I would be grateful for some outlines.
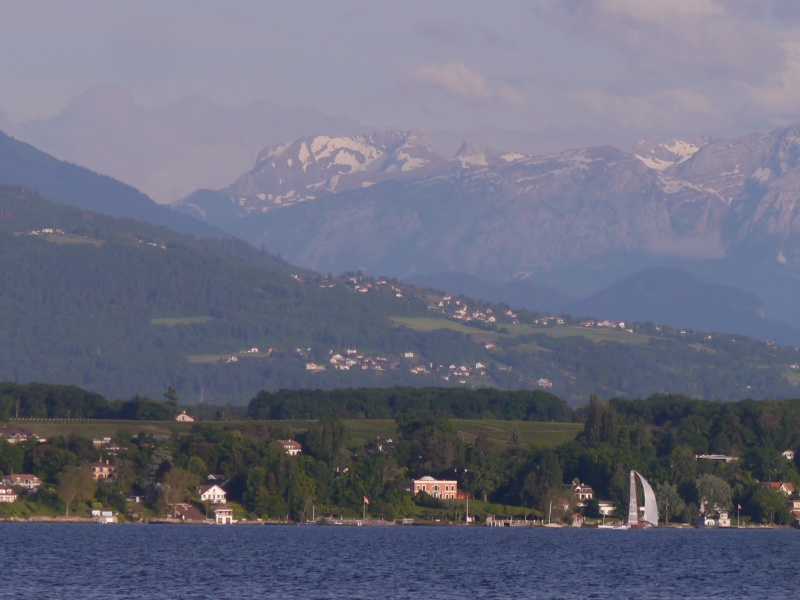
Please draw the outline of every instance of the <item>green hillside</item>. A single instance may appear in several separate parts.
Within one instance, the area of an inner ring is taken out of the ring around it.
[[[649,324],[628,324],[626,328],[589,326],[567,316],[560,325],[537,314],[484,303],[356,274],[326,276],[301,270],[237,240],[223,239],[198,240],[160,227],[53,204],[22,188],[0,188],[0,270],[4,283],[0,291],[0,379],[22,383],[34,381],[77,385],[112,398],[129,398],[136,393],[158,398],[170,385],[178,391],[181,402],[244,405],[261,390],[452,386],[469,388],[546,389],[574,405],[583,403],[592,391],[605,396],[641,397],[662,391],[712,399],[783,397],[796,395],[798,351],[740,337],[676,331]]]

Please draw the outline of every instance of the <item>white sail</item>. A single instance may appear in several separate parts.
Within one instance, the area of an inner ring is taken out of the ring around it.
[[[637,472],[636,472],[642,484],[644,495],[645,508],[644,517],[644,521],[653,527],[657,527],[658,523],[658,512],[656,499],[652,488],[646,480]]]

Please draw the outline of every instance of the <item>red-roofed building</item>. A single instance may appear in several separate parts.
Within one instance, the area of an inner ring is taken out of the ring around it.
[[[8,486],[19,486],[30,491],[35,491],[40,487],[41,481],[37,476],[30,474],[15,474],[13,473],[8,475],[3,479],[3,483]]]
[[[302,446],[297,442],[293,440],[276,440],[284,449],[289,455],[294,456],[300,454],[302,451]]]
[[[790,482],[762,482],[762,485],[770,489],[781,492],[787,497],[792,496],[795,492],[794,485]]]

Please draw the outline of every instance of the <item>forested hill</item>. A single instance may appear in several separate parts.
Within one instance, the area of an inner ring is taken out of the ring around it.
[[[0,381],[73,384],[112,398],[129,398],[136,394],[158,397],[170,386],[176,389],[183,403],[245,404],[262,390],[455,386],[467,388],[544,389],[575,405],[584,403],[590,393],[635,398],[666,391],[711,399],[794,397],[800,370],[798,351],[740,337],[674,330],[649,324],[615,324],[566,316],[558,318],[409,286],[384,278],[367,278],[357,273],[334,276],[305,272],[236,239],[194,239],[154,225],[111,217],[50,202],[23,188],[0,188],[0,311]]]

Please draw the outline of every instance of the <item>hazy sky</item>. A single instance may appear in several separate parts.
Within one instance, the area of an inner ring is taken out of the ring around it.
[[[384,2],[346,0],[328,1],[205,1],[5,0],[0,7],[0,109],[14,122],[58,114],[72,98],[100,83],[115,83],[129,90],[138,106],[160,109],[185,96],[203,96],[222,106],[239,106],[264,98],[286,106],[303,105],[379,127],[470,130],[485,126],[530,132],[551,128],[608,130],[624,136],[732,134],[765,129],[800,120],[800,3],[793,0],[598,0],[471,2],[460,0]]]

